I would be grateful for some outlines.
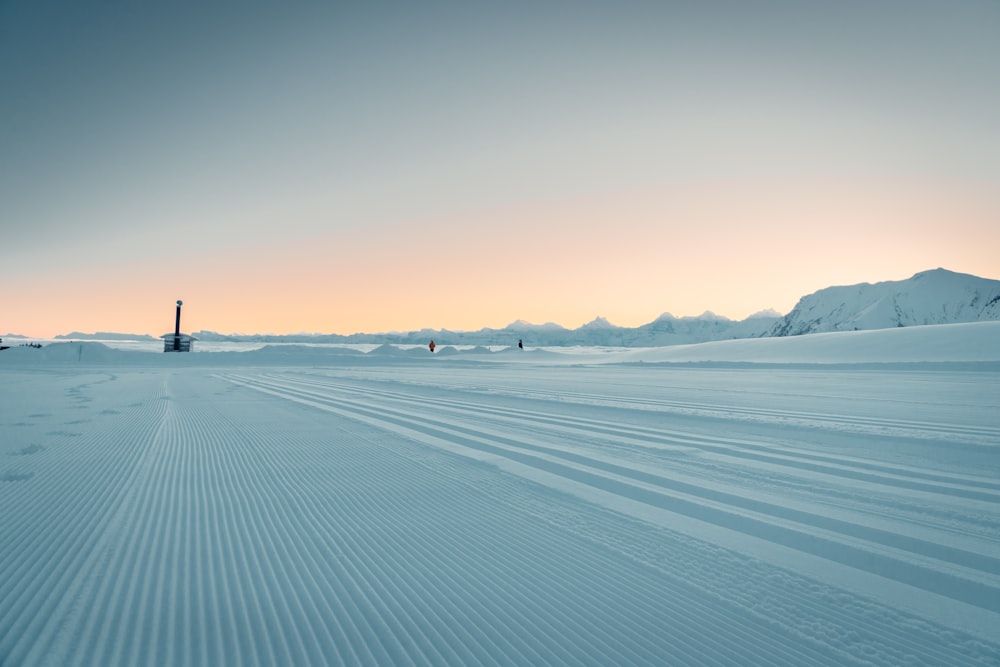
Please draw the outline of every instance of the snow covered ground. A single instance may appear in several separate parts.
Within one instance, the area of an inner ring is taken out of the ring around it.
[[[1000,664],[1000,324],[981,323],[634,350],[479,350],[267,348],[253,352],[146,353],[73,343],[0,351],[0,665],[350,665]]]

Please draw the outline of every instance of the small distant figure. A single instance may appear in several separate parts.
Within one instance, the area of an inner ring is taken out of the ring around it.
[[[522,339],[519,339],[518,344],[518,348],[522,350],[523,350],[523,344]]]
[[[433,353],[436,347],[435,343],[432,339],[429,344],[429,349],[431,353]]]

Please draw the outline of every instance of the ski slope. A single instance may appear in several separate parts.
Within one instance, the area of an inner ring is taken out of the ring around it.
[[[470,665],[857,664],[996,665],[1000,658],[1000,373],[995,364],[976,368],[899,364],[878,369],[781,364],[713,366],[638,363],[595,353],[571,363],[526,362],[527,355],[453,356],[338,355],[299,364],[235,362],[231,356],[114,354],[89,362],[49,350],[49,362],[25,361],[27,352],[0,359],[0,665]]]

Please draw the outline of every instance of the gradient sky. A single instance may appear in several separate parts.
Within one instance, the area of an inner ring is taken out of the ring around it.
[[[935,267],[1000,279],[1000,3],[993,0],[854,0],[556,3],[63,2],[0,0],[0,331],[43,337],[78,330],[160,334],[173,329],[173,301],[185,300],[185,331],[350,333],[437,328],[464,330],[503,326],[516,319],[576,327],[600,315],[621,326],[640,326],[663,313],[694,316],[708,309],[737,320],[768,307],[787,313],[799,297],[826,286],[901,279]]]

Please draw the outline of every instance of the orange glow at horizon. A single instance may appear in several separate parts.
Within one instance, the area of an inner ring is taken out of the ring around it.
[[[317,237],[282,240],[279,233],[257,245],[151,261],[133,260],[88,269],[86,283],[68,282],[64,276],[18,276],[18,287],[4,293],[4,332],[47,338],[73,330],[161,334],[173,329],[173,301],[184,299],[183,330],[228,333],[370,333],[432,329],[469,330],[503,326],[518,318],[535,323],[554,322],[572,329],[600,315],[619,326],[639,326],[668,311],[680,317],[709,310],[736,320],[770,307],[786,314],[800,297],[827,286],[902,279],[937,266],[990,278],[1000,277],[995,248],[1000,247],[1000,202],[994,192],[912,182],[841,182],[835,185],[760,181],[737,183],[700,183],[518,205],[392,224]]]
[[[478,4],[459,11],[430,3],[389,12],[362,3],[232,8],[159,3],[127,8],[115,3],[5,3],[0,51],[0,147],[0,333],[45,337],[77,331],[161,334],[173,328],[173,303],[184,299],[184,330],[229,333],[341,333],[502,327],[517,319],[575,328],[599,316],[619,326],[640,326],[667,312],[679,317],[711,312],[737,320],[767,308],[787,313],[801,297],[824,287],[903,279],[936,267],[1000,280],[1000,89],[982,83],[1000,79],[999,3],[864,3],[635,3],[629,9],[589,2],[568,13],[557,7]]]

